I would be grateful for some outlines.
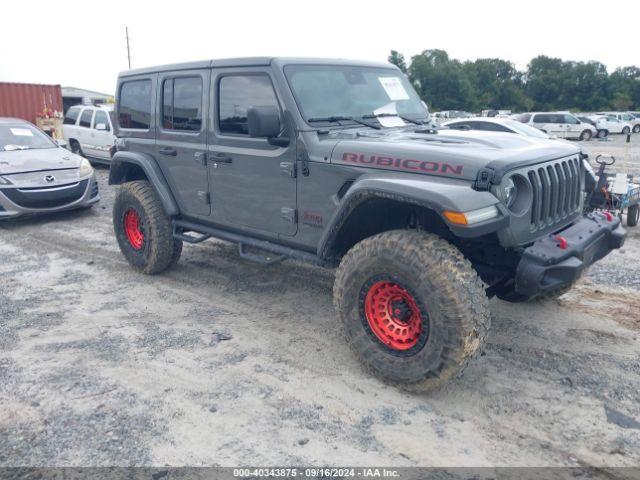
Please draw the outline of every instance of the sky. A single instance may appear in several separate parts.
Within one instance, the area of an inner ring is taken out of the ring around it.
[[[512,61],[520,69],[525,69],[530,59],[541,54],[579,61],[598,60],[611,71],[619,66],[640,65],[640,3],[636,0],[601,1],[443,0],[437,1],[314,0],[168,1],[51,1],[28,0],[3,2],[0,30],[0,81],[59,84],[110,93],[114,92],[118,72],[128,68],[124,26],[129,27],[132,68],[185,61],[244,56],[285,56],[330,57],[385,61],[391,49],[399,50],[408,59],[424,50],[438,48],[446,50],[452,58],[463,60],[496,57]]]

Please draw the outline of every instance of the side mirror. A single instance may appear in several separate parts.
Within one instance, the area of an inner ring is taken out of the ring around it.
[[[272,138],[277,136],[280,132],[280,116],[279,111],[276,107],[270,106],[252,106],[247,111],[247,120],[249,136],[256,138]]]
[[[104,131],[108,130],[107,129],[106,124],[102,123],[99,123],[95,125],[95,130]]]

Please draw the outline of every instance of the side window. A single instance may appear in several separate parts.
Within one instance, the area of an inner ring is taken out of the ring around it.
[[[549,115],[545,114],[538,114],[534,116],[533,121],[535,123],[551,123],[550,120]]]
[[[83,127],[90,128],[91,124],[91,120],[93,115],[93,109],[88,108],[83,110],[80,119],[79,126]]]
[[[151,80],[137,80],[124,82],[120,88],[120,93],[118,101],[118,121],[121,128],[138,129],[150,129],[151,120]]]
[[[183,77],[166,79],[163,84],[162,108],[163,128],[168,129],[190,131],[200,131],[202,124],[202,81],[200,77]]]
[[[486,122],[482,122],[482,130],[488,131],[501,132],[511,132],[510,130],[498,124]]]
[[[579,124],[580,122],[574,116],[570,115],[564,115],[564,123],[571,124]]]
[[[253,106],[279,106],[270,78],[264,74],[257,75],[235,75],[225,76],[219,81],[218,94],[218,123],[219,129],[222,133],[240,135],[248,135],[247,110]]]
[[[103,129],[110,132],[110,128],[108,119],[107,115],[104,111],[100,110],[96,110],[93,123],[94,127],[95,130],[97,126],[97,125],[102,124],[106,127]]]
[[[80,112],[80,108],[78,107],[71,107],[67,112],[64,118],[63,124],[70,125],[75,125],[75,124]]]
[[[457,123],[453,123],[446,125],[451,129],[464,130],[468,130],[471,128],[470,127],[468,123],[456,122]]]

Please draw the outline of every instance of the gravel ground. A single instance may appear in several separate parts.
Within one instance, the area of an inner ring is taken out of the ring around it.
[[[486,352],[468,367],[463,378],[430,396],[403,393],[364,374],[340,338],[332,306],[333,272],[289,261],[264,268],[237,258],[234,246],[215,241],[186,247],[177,269],[152,278],[132,272],[118,250],[111,228],[112,189],[106,185],[107,170],[98,169],[103,201],[91,210],[0,224],[0,466],[276,465],[499,466],[638,466],[640,462],[640,313],[640,229],[632,230],[627,245],[595,266],[579,286],[556,302],[514,305],[492,299],[493,325]],[[591,150],[622,147],[615,141],[587,143]]]

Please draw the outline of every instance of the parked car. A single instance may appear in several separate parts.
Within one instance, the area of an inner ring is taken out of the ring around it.
[[[463,120],[458,119],[445,122],[441,125],[452,129],[465,130],[476,130],[497,132],[512,133],[539,138],[551,138],[550,136],[539,129],[512,119],[485,117],[477,117]]]
[[[112,118],[113,106],[78,105],[68,109],[63,122],[63,136],[72,152],[98,162],[109,163],[114,152],[115,138]]]
[[[558,138],[569,139],[588,140],[597,134],[597,130],[590,124],[582,122],[573,115],[568,112],[531,112],[520,114],[515,118],[522,123],[523,123],[539,129],[548,134]]]
[[[613,116],[621,122],[627,124],[631,127],[631,131],[635,133],[640,133],[640,118],[637,118],[632,114],[628,112],[599,112],[596,114],[600,115]],[[626,134],[627,132],[621,132]]]
[[[88,160],[70,152],[56,143],[53,139],[29,122],[20,119],[0,117],[0,219],[14,218],[28,214],[46,213],[78,208],[89,207],[99,201],[99,192],[93,169]]]
[[[612,115],[595,114],[588,117],[596,123],[596,127],[598,131],[598,137],[603,138],[610,134],[627,134],[631,132],[631,124],[627,122],[622,122]]]
[[[184,242],[199,243],[213,237],[236,243],[240,257],[266,264],[290,258],[335,268],[334,303],[348,343],[369,371],[385,380],[415,390],[432,390],[456,377],[485,344],[490,322],[488,297],[496,295],[508,301],[522,301],[541,296],[554,296],[569,288],[587,267],[623,244],[626,234],[618,218],[598,212],[583,216],[584,185],[595,185],[581,150],[574,144],[521,135],[428,128],[428,113],[409,81],[397,67],[384,63],[267,57],[206,61],[121,72],[117,85],[117,149],[110,167],[109,183],[117,186],[112,219],[119,250],[134,269],[151,275],[176,265]]]

